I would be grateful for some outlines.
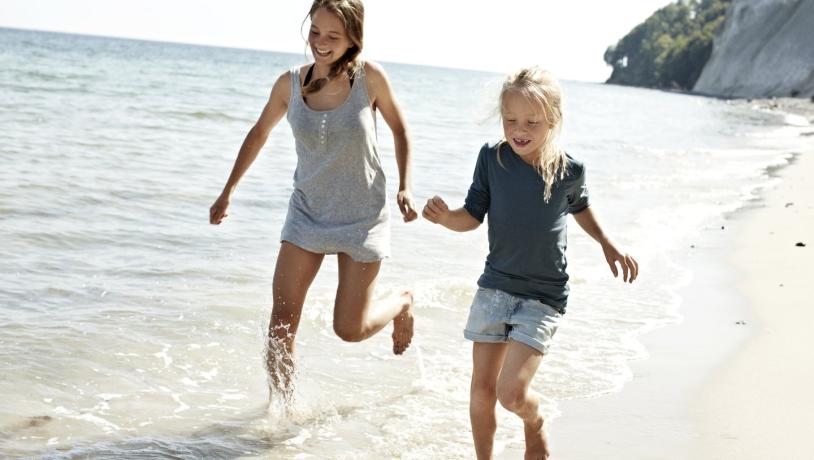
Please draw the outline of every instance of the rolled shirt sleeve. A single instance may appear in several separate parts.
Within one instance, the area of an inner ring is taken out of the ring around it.
[[[473,181],[470,187],[465,200],[464,209],[477,220],[482,223],[489,209],[490,203],[490,193],[488,175],[488,160],[487,156],[491,151],[494,155],[494,150],[487,145],[484,145],[479,153],[478,158],[473,176]]]
[[[589,194],[586,181],[585,166],[580,164],[581,167],[575,168],[573,180],[569,191],[566,196],[568,204],[568,213],[573,214],[578,213],[590,206]]]

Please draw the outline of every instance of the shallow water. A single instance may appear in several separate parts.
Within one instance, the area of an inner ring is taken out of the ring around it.
[[[409,288],[416,293],[417,329],[412,349],[403,357],[391,356],[389,332],[359,344],[343,343],[332,334],[331,310],[336,282],[336,259],[328,258],[310,292],[298,338],[300,368],[295,410],[289,417],[265,408],[267,393],[262,361],[263,337],[271,307],[271,277],[296,161],[289,126],[282,121],[234,196],[229,219],[219,227],[208,225],[208,208],[221,189],[241,141],[259,113],[277,74],[305,60],[303,56],[0,29],[0,252],[0,451],[3,455],[63,458],[179,457],[184,458],[470,458],[471,450],[467,407],[471,349],[461,332],[487,249],[485,228],[466,234],[447,232],[426,222],[393,222],[393,256],[385,262],[377,290],[383,296]],[[572,223],[568,251],[572,290],[567,316],[532,386],[544,398],[544,411],[555,424],[559,401],[616,392],[632,377],[627,363],[648,355],[635,336],[681,318],[677,290],[692,277],[692,267],[677,266],[674,255],[687,250],[703,230],[721,227],[725,214],[741,206],[770,180],[764,168],[783,163],[797,147],[796,129],[780,116],[713,99],[606,85],[566,82],[566,150],[586,163],[593,204],[607,231],[642,263],[642,277],[631,287],[611,278],[599,248]],[[501,76],[486,73],[384,63],[414,136],[414,191],[419,203],[438,193],[454,206],[462,203],[480,145],[501,135],[496,120],[488,118]],[[380,118],[379,139],[392,198],[397,182],[391,135]],[[522,444],[519,422],[499,410],[498,447]]]

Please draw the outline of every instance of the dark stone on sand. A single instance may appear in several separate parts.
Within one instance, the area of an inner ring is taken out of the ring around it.
[[[786,209],[787,208],[793,205],[795,203],[791,202],[789,202],[785,204]]]
[[[746,323],[745,321],[741,320],[735,322],[736,325],[745,325]]]
[[[721,226],[721,229],[724,230],[725,228],[725,226]]]
[[[690,248],[695,248],[695,247],[694,243],[693,245],[690,245]]]
[[[798,247],[804,247],[807,245],[803,242],[797,242],[795,246]]]

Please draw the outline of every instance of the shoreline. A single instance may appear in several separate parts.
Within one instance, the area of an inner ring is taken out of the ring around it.
[[[647,358],[629,363],[633,378],[618,392],[587,399],[562,401],[558,406],[562,415],[553,421],[549,429],[553,458],[576,459],[647,459],[684,458],[700,436],[689,409],[695,396],[717,369],[733,357],[754,332],[754,317],[745,305],[746,298],[738,291],[720,286],[733,286],[741,281],[726,259],[733,250],[731,242],[732,229],[739,227],[736,221],[748,210],[748,206],[725,218],[727,231],[709,230],[701,234],[695,244],[686,248],[678,260],[678,264],[693,268],[692,281],[677,290],[681,300],[678,312],[682,319],[636,337],[647,351]]]
[[[805,280],[814,274],[814,258],[809,254],[814,240],[806,242],[804,235],[814,236],[814,189],[807,178],[814,173],[814,149],[794,153],[787,165],[765,169],[777,181],[760,190],[756,199],[724,217],[727,231],[706,230],[699,235],[701,243],[684,252],[677,262],[694,270],[693,280],[680,290],[682,320],[637,337],[649,354],[645,360],[629,363],[633,376],[621,391],[591,399],[560,401],[561,416],[555,419],[549,428],[553,458],[578,459],[610,458],[641,459],[685,458],[814,458],[814,448],[802,445],[814,424],[808,418],[808,408],[814,407],[814,397],[805,388],[814,378],[814,351],[807,351],[808,332],[805,327],[814,324],[814,311],[806,311]],[[782,99],[733,102],[747,104],[758,110],[775,110],[804,118],[814,125],[814,105],[807,101]],[[808,247],[786,243],[795,236]],[[780,307],[793,314],[775,314]],[[800,136],[814,132],[813,126]]]
[[[755,321],[754,332],[735,356],[713,374],[703,387],[691,407],[692,419],[702,432],[693,452],[713,458],[763,459],[769,458],[814,459],[814,446],[807,442],[814,424],[809,413],[814,404],[814,396],[808,388],[814,380],[814,349],[809,329],[814,323],[811,295],[811,281],[814,274],[814,258],[811,253],[814,242],[814,189],[810,178],[814,172],[814,148],[795,156],[792,166],[776,172],[781,180],[763,193],[760,208],[744,215],[746,226],[738,235],[730,260],[740,273],[742,280],[736,287],[746,295]]]

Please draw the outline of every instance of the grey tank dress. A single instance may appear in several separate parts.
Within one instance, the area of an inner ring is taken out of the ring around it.
[[[325,254],[346,253],[357,262],[374,262],[390,256],[390,231],[385,178],[378,153],[375,118],[371,108],[363,65],[361,65],[345,102],[334,110],[316,111],[307,106],[302,97],[299,68],[291,69],[291,97],[288,108],[287,119],[293,131],[297,156],[297,164],[294,176],[294,189],[290,199],[286,220],[282,230],[281,241],[287,241],[308,251]]]

